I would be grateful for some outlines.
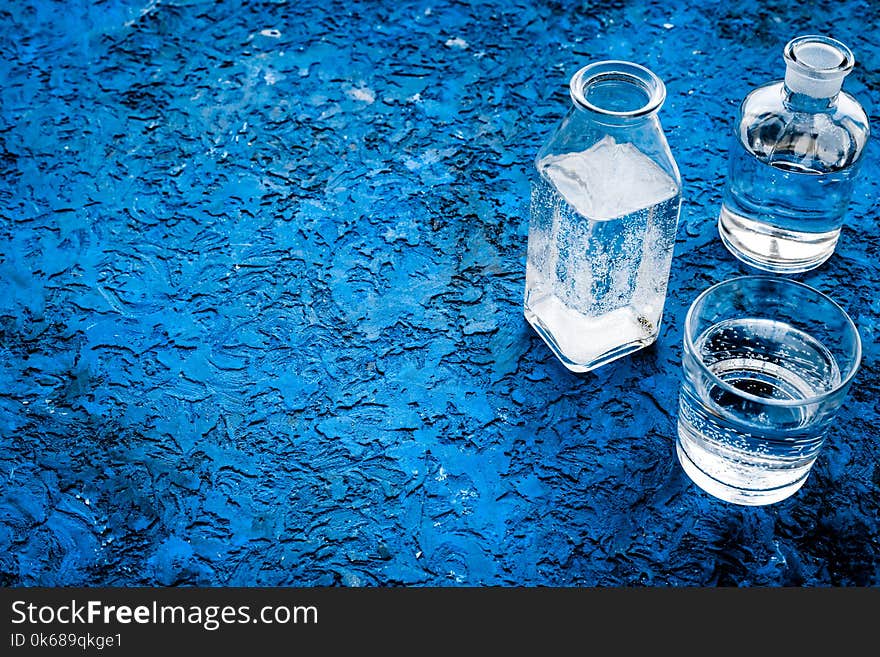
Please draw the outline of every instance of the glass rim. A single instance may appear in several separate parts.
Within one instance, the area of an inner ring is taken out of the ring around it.
[[[665,84],[653,71],[639,64],[622,60],[603,60],[591,63],[578,70],[572,77],[569,84],[571,98],[579,108],[585,109],[606,117],[618,119],[639,118],[653,114],[662,106],[666,97]],[[587,100],[585,91],[588,86],[604,79],[614,79],[627,82],[641,88],[647,96],[645,103],[640,107],[630,110],[612,110],[598,106]]]
[[[691,304],[685,317],[684,330],[684,343],[685,351],[693,355],[703,373],[709,377],[713,384],[738,397],[776,407],[796,407],[820,403],[842,390],[852,381],[858,371],[862,355],[861,337],[855,324],[847,312],[836,302],[825,294],[802,282],[776,276],[762,275],[743,275],[713,284],[698,295]],[[716,290],[738,282],[762,280],[797,287],[828,302],[845,318],[846,325],[855,337],[855,352],[852,367],[847,376],[831,389],[817,395],[803,399],[791,400],[784,400],[761,397],[741,390],[724,381],[711,370],[699,356],[692,339],[690,328],[695,310],[699,303]]]

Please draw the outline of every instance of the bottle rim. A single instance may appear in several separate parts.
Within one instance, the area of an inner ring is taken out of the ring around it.
[[[787,65],[795,67],[799,72],[811,78],[825,80],[845,77],[854,68],[855,60],[853,53],[845,44],[833,38],[821,35],[804,35],[795,38],[788,42],[784,49],[784,57]]]
[[[570,80],[570,94],[575,105],[605,117],[621,119],[644,117],[654,113],[662,106],[666,96],[666,88],[661,79],[649,69],[636,63],[620,60],[605,60],[586,65],[576,72]],[[639,105],[631,108],[614,108],[604,107],[591,100],[590,90],[599,85],[610,82],[623,83],[634,87],[642,92],[644,99]]]

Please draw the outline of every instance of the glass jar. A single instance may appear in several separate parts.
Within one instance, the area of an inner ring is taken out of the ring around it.
[[[537,174],[532,185],[524,309],[528,321],[569,371],[585,372],[655,342],[663,310],[681,202],[681,178],[656,115],[665,98],[665,85],[654,73],[639,65],[621,61],[602,61],[585,66],[570,79],[571,108],[535,158]]]
[[[719,233],[726,247],[743,262],[766,271],[785,273],[803,272],[820,266],[835,250],[869,134],[868,118],[858,102],[841,89],[844,78],[854,67],[854,57],[847,46],[831,38],[809,35],[790,40],[784,51],[786,78],[753,90],[742,103],[736,121],[724,198],[719,218]]]

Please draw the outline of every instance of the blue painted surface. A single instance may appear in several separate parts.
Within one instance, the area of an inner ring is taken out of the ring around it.
[[[880,585],[878,355],[880,252],[877,223],[880,79],[880,6],[872,2],[807,3],[639,2],[338,2],[73,1],[0,4],[0,433],[0,580],[7,585],[286,584]],[[837,254],[824,267],[800,278],[839,299],[859,324],[865,347],[863,366],[837,426],[802,492],[773,508],[746,509],[717,502],[689,484],[673,455],[682,319],[689,303],[704,287],[745,270],[721,247],[715,228],[730,127],[738,102],[753,85],[782,76],[781,48],[793,34],[827,32],[853,47],[859,66],[844,86],[867,107],[875,132]],[[567,106],[567,79],[583,63],[602,58],[632,59],[657,71],[669,88],[661,118],[683,176],[685,197],[663,330],[656,346],[582,377],[564,371],[521,317],[531,159]]]

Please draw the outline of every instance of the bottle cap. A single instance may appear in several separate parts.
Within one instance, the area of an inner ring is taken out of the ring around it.
[[[848,47],[839,41],[828,37],[817,35],[804,35],[791,40],[783,50],[787,68],[785,78],[785,84],[791,92],[803,94],[816,98],[831,98],[839,93],[845,76],[851,71],[855,63],[853,55]]]

